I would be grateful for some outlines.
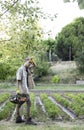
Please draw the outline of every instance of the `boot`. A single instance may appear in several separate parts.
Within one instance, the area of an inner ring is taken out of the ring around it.
[[[31,117],[27,119],[25,123],[25,124],[36,125],[37,125],[37,123],[33,121],[32,121]]]
[[[22,116],[18,116],[16,119],[16,123],[20,123],[25,122],[21,117]]]

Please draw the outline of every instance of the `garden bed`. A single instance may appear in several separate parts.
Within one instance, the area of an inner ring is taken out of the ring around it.
[[[41,91],[38,95],[32,92],[33,93],[30,93],[31,102],[32,102],[31,110],[31,114],[34,119],[38,122],[40,121],[41,122],[50,120],[57,121],[70,121],[74,119],[74,120],[83,119],[84,119],[84,94],[82,93],[65,93],[63,92],[62,94],[54,92],[55,93],[46,93],[46,90],[43,94]],[[5,99],[1,97],[5,97],[6,93],[4,93],[0,95],[0,99],[4,99],[1,102],[5,103],[2,108],[3,109],[0,109],[0,120],[7,119],[5,120],[10,120],[14,121],[15,119],[15,105],[13,103],[9,102],[8,98],[9,96],[11,94],[8,94],[8,97]],[[23,115],[27,114],[25,113],[26,109],[26,104],[24,103],[22,112],[20,113]],[[72,115],[74,114],[73,119],[70,115],[70,114]],[[1,103],[0,107],[3,105]],[[25,119],[25,116],[24,117]]]

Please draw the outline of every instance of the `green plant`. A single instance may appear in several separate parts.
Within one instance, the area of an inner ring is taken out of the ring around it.
[[[59,76],[58,75],[54,75],[52,79],[53,84],[54,83],[58,83],[59,81]]]
[[[68,100],[60,95],[55,93],[54,95],[53,93],[53,95],[56,100],[67,108],[69,105],[69,104]]]
[[[77,66],[78,69],[81,74],[84,74],[84,52],[78,52],[77,55],[77,57],[75,58]]]
[[[10,65],[6,63],[2,62],[0,62],[0,74],[1,72],[0,76],[0,80],[5,80],[6,79],[9,74],[10,76]]]
[[[35,94],[34,93],[30,93],[31,103],[32,103],[31,108],[31,116],[34,117],[36,116],[37,112],[37,111],[34,101],[35,103]]]
[[[0,97],[0,103],[2,103],[6,100],[7,100],[10,94],[8,93],[3,93],[5,94],[1,94]]]
[[[8,101],[5,105],[0,112],[0,120],[9,118],[10,117],[12,113],[15,108],[15,104],[12,103]]]
[[[40,77],[46,75],[48,73],[49,67],[49,63],[48,62],[40,61],[37,63],[37,65],[35,69],[35,75],[36,77]]]
[[[61,113],[60,109],[49,99],[48,98],[47,94],[43,93],[39,95],[41,96],[40,97],[44,104],[46,110],[50,118],[54,119],[59,117],[59,113]]]

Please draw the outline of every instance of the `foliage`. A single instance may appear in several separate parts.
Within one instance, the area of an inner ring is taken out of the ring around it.
[[[84,52],[81,52],[77,53],[77,55],[75,59],[76,61],[77,67],[80,73],[83,74],[84,74]]]
[[[73,2],[76,1],[78,2],[78,5],[80,9],[84,9],[84,0],[73,0]],[[70,0],[62,0],[65,2],[70,2]]]
[[[52,78],[52,82],[54,83],[58,83],[59,81],[59,76],[58,75],[54,75]]]
[[[74,98],[70,106],[71,106],[72,110],[73,109],[77,116],[79,116],[84,115],[84,100],[82,98],[81,100],[81,96],[80,98],[77,94],[75,97],[74,95]]]
[[[54,98],[65,107],[67,108],[69,105],[69,104],[68,100],[64,98],[60,95],[55,93],[54,95],[53,93]]]
[[[83,34],[84,36],[84,29],[83,31],[84,25],[84,18],[82,17],[75,19],[72,23],[64,27],[61,32],[60,32],[56,38],[56,49],[55,51],[57,52],[55,52],[58,56],[59,58],[66,61],[69,60],[74,60],[75,57],[77,52],[81,52],[83,50],[84,44],[84,39]]]
[[[41,58],[44,52],[46,47],[42,47],[42,42],[40,42],[42,37],[42,31],[40,27],[38,22],[40,17],[43,15],[39,7],[38,6],[38,1],[34,0],[25,0],[25,2],[21,3],[21,1],[17,0],[13,1],[9,0],[10,1],[1,1],[0,6],[1,4],[1,18],[2,22],[0,24],[1,29],[6,36],[4,39],[0,39],[0,49],[1,47],[0,54],[0,60],[2,65],[4,62],[4,67],[0,69],[0,73],[1,71],[3,75],[3,78],[1,75],[0,79],[5,79],[10,76],[14,76],[18,67],[23,63],[24,58],[31,55],[35,57],[39,57],[39,52],[41,56]],[[44,71],[46,70],[42,70],[40,71]],[[6,19],[6,21],[3,20]],[[7,67],[6,65],[7,63]],[[40,66],[39,68],[41,68]]]
[[[47,38],[49,39],[43,41],[44,43],[45,44],[46,44],[48,48],[47,49],[49,52],[50,48],[53,52],[55,44],[55,40],[51,38]]]
[[[47,75],[49,68],[49,64],[46,62],[39,62],[39,64],[38,62],[34,72],[35,73],[35,77],[41,77]]]
[[[4,107],[0,112],[0,120],[9,118],[11,115],[15,107],[15,104],[10,103],[12,102],[7,102]]]
[[[49,117],[52,117],[50,118],[55,119],[57,117],[59,117],[60,109],[53,103],[51,103],[53,102],[49,100],[47,95],[44,93],[40,95],[41,98],[48,113]]]
[[[46,46],[47,44],[47,51],[46,49],[47,56],[47,60],[50,61],[50,55],[51,55],[52,58],[51,59],[52,60],[56,59],[55,58],[54,59],[55,55],[52,55],[54,54],[55,44],[55,40],[51,38],[47,38],[49,39],[43,41]],[[50,54],[50,53],[51,53],[51,54]]]
[[[31,116],[34,117],[37,115],[37,111],[34,101],[35,103],[35,94],[34,93],[30,93],[31,103],[32,103],[31,108]]]
[[[40,45],[39,44],[39,49],[38,47],[36,51],[34,51],[35,60],[36,62],[36,66],[34,71],[35,77],[39,78],[40,77],[49,73],[48,72],[50,66],[48,62],[47,61],[46,50],[47,48],[43,41],[42,41]]]
[[[74,112],[76,115],[76,116],[80,116],[79,117],[83,115],[84,115],[84,99],[83,101],[84,95],[82,94],[67,94],[67,97],[71,98],[69,99],[72,100],[72,101],[69,106]]]
[[[8,76],[9,74],[10,76],[10,65],[6,63],[0,63],[0,74],[1,72],[0,77],[1,80],[5,80]]]
[[[4,101],[8,99],[9,95],[9,93],[3,93],[5,94],[0,94],[0,104],[4,102]]]
[[[52,97],[52,100],[54,98],[54,101],[59,102],[57,103],[63,105],[63,107],[64,107],[71,111],[76,115],[75,119],[80,119],[81,116],[81,119],[84,115],[84,94],[80,93],[65,93],[61,94],[61,95],[56,93],[48,94],[48,95],[45,93],[40,93],[39,95],[44,106],[46,110],[46,114],[48,118],[49,117],[48,120],[49,120],[49,118],[52,119],[56,120],[56,119],[58,120],[61,116],[61,119],[68,119],[66,120],[71,119],[66,115],[67,114],[62,111],[64,110],[61,110],[54,102],[53,104],[53,100],[52,101],[50,97],[51,95]],[[4,105],[3,104],[0,110],[0,120],[7,119],[9,119],[13,112],[15,108],[15,104],[12,103],[8,101],[6,101]],[[38,117],[38,122],[40,117],[37,116],[38,113],[38,109],[36,101],[36,95],[34,93],[30,93],[31,103],[32,103],[31,108],[31,114],[37,121],[37,117]],[[0,95],[1,102],[3,102],[6,100],[3,98],[8,98],[9,96],[8,92]],[[26,112],[25,114],[26,107],[26,104],[24,104],[24,108],[21,112],[22,115],[22,112],[25,116]],[[41,116],[41,114],[38,115]],[[39,105],[39,102],[38,103]]]

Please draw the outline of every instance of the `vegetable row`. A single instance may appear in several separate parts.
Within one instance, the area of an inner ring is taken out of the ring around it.
[[[84,119],[83,115],[84,117],[84,94],[74,94],[70,93],[72,94],[69,93],[61,95],[62,94],[55,93],[50,96],[56,101],[56,102],[60,104],[67,109],[73,112],[76,116],[76,117],[80,118],[78,117],[83,117]],[[43,104],[47,114],[45,115],[54,120],[60,119],[64,120],[64,119],[68,120],[71,118],[64,112],[63,111],[63,110],[58,107],[60,106],[58,106],[53,102],[52,101],[51,99],[50,101],[49,95],[48,95],[45,93],[41,93],[39,96],[39,97]],[[8,119],[12,114],[14,110],[16,105],[12,103],[8,100],[7,99],[9,98],[10,94],[8,93],[3,93],[5,94],[1,94],[0,97],[0,105],[6,101],[5,105],[0,109],[0,120],[4,119]],[[36,95],[34,93],[30,93],[31,103],[31,113],[32,117],[35,117],[33,118],[37,117],[37,115],[41,116],[38,109],[39,107],[38,108],[35,99],[36,101]],[[22,105],[24,106],[24,110],[23,114],[27,114],[25,113],[26,109],[26,104]]]

